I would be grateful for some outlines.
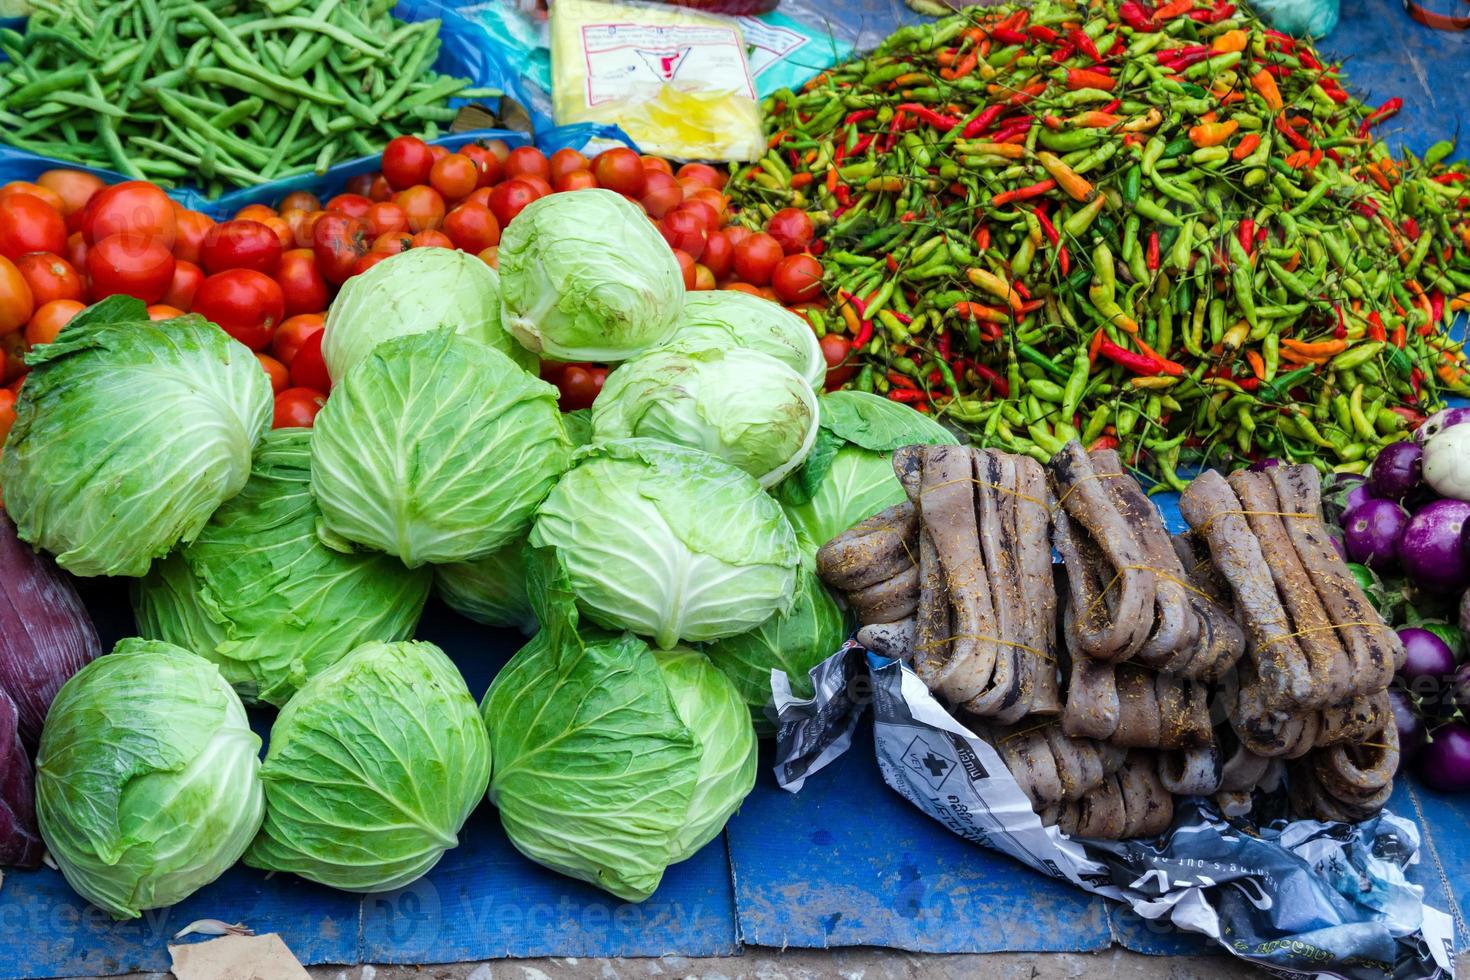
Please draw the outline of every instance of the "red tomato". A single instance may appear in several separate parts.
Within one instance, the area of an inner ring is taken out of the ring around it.
[[[722,229],[722,233],[730,243],[732,249],[745,239],[755,233],[750,229],[740,225],[730,225]]]
[[[159,321],[171,319],[184,315],[184,311],[172,306],[164,304],[155,304],[147,307],[146,311],[150,321]]]
[[[804,251],[810,244],[814,235],[814,227],[811,218],[802,210],[795,208],[785,208],[776,212],[767,222],[766,231],[777,240],[786,254],[790,255]]]
[[[131,295],[148,303],[158,302],[171,284],[176,263],[174,257],[160,239],[135,234],[114,234],[98,240],[89,250],[87,256],[87,269],[91,284],[90,293],[93,301],[117,294]]]
[[[370,232],[375,238],[390,233],[408,230],[408,217],[403,208],[393,202],[378,202],[371,207],[364,218]]]
[[[776,264],[776,268],[771,273],[771,287],[784,303],[808,303],[822,295],[822,264],[812,256],[800,253],[795,255],[789,255]]]
[[[413,235],[404,230],[382,234],[373,240],[369,254],[381,252],[389,255],[398,254],[407,250],[412,247]]]
[[[412,136],[399,136],[390,141],[384,149],[382,160],[383,175],[390,187],[397,191],[427,182],[434,161],[428,146],[423,140]]]
[[[53,342],[63,327],[74,317],[87,307],[82,302],[60,298],[37,308],[25,328],[25,342],[32,347]]]
[[[481,189],[491,187],[501,179],[502,165],[499,158],[488,149],[478,144],[472,143],[460,148],[459,153],[471,159],[475,164],[478,172],[476,188]]]
[[[673,208],[683,201],[683,190],[673,177],[661,171],[650,171],[646,177],[646,189],[640,200],[648,214],[656,219],[661,218]]]
[[[14,404],[17,396],[6,388],[0,391],[0,445],[3,443],[15,421]],[[3,367],[3,362],[0,362],[0,367]]]
[[[368,230],[362,221],[343,215],[327,213],[314,224],[312,246],[316,259],[317,269],[328,282],[339,285],[348,278],[356,261],[368,251]]]
[[[17,331],[0,336],[0,383],[6,384],[13,393],[18,395],[19,389],[14,385],[24,377],[28,369],[24,362],[24,358],[29,349],[22,331]]]
[[[730,274],[733,263],[733,247],[727,234],[722,231],[709,234],[700,260],[717,280],[726,279]]]
[[[290,364],[290,378],[293,386],[311,388],[320,391],[330,391],[331,382],[322,354],[323,331],[315,331],[305,337]]]
[[[431,169],[430,184],[447,201],[461,201],[477,188],[480,172],[474,161],[467,156],[451,152],[435,162]]]
[[[115,234],[128,233],[158,241],[170,250],[175,243],[177,218],[173,203],[161,189],[145,181],[128,181],[105,188],[90,200],[80,228],[90,245]]]
[[[272,428],[311,427],[317,414],[325,403],[327,397],[320,392],[310,389],[297,387],[284,390],[275,395]]]
[[[412,241],[412,248],[434,247],[451,249],[455,248],[453,241],[441,231],[431,229],[419,232],[414,235]]]
[[[850,379],[856,373],[857,365],[845,363],[851,350],[851,342],[843,336],[833,333],[828,333],[820,341],[821,350],[827,365],[827,370],[825,382],[827,387],[836,387]]]
[[[287,221],[280,217],[269,217],[261,219],[260,223],[264,225],[274,233],[283,251],[296,247],[294,231]]]
[[[379,202],[391,200],[394,194],[394,190],[382,174],[376,174],[368,188],[367,197],[374,202]]]
[[[363,219],[372,206],[374,202],[366,196],[357,194],[344,193],[335,196],[325,203],[324,210],[329,212],[344,214],[350,217]]]
[[[556,180],[553,187],[556,192],[565,192],[593,188],[598,186],[596,178],[589,170],[577,170],[569,172]]]
[[[546,156],[537,147],[526,146],[512,149],[503,164],[503,173],[506,179],[535,176],[549,181],[551,176],[550,164]]]
[[[282,198],[277,209],[279,213],[283,215],[290,210],[300,210],[308,212],[322,209],[322,203],[316,195],[308,191],[298,190],[289,193]]]
[[[429,147],[431,162],[436,162],[449,154],[450,152],[447,147],[435,144],[430,144]]]
[[[679,264],[685,289],[694,290],[696,281],[696,264],[693,258],[685,251],[675,248],[673,254]]]
[[[498,269],[498,246],[491,246],[478,253],[477,257],[491,267]]]
[[[358,258],[354,264],[351,275],[355,277],[364,273],[378,264],[391,257],[391,253],[371,251]]]
[[[324,316],[320,314],[304,314],[290,317],[281,323],[271,344],[271,353],[278,360],[289,367],[306,339],[324,329]]]
[[[538,198],[537,189],[524,180],[512,179],[498,185],[492,189],[490,197],[490,207],[502,229],[506,226],[527,206]]]
[[[549,160],[547,178],[555,186],[564,177],[572,172],[589,170],[590,163],[587,157],[576,150],[569,148],[563,148],[555,152]]]
[[[725,220],[728,210],[728,200],[722,193],[701,185],[691,192],[686,189],[686,200],[703,202],[714,209],[722,224]]]
[[[560,393],[559,405],[563,411],[572,411],[590,407],[602,389],[607,373],[607,369],[577,364],[569,364],[563,369],[557,382]]]
[[[176,236],[173,248],[175,258],[197,264],[201,263],[201,254],[204,240],[216,223],[213,219],[200,212],[186,210],[176,215]]]
[[[694,212],[676,209],[663,217],[659,224],[659,231],[672,248],[686,252],[696,261],[701,257],[708,237],[708,230]]]
[[[733,281],[727,283],[719,288],[732,291],[739,291],[758,296],[765,297],[761,288],[745,282],[737,281]]]
[[[270,345],[277,327],[284,318],[284,301],[280,285],[264,273],[247,269],[232,269],[207,277],[194,296],[194,311],[222,328],[227,333],[254,351],[264,350]]]
[[[640,157],[640,162],[646,171],[651,173],[658,172],[673,177],[673,172],[671,164],[665,159],[655,156],[645,154]]]
[[[201,265],[211,274],[237,268],[246,268],[272,276],[279,266],[283,249],[277,233],[262,222],[251,219],[237,219],[216,224],[209,229],[200,247]]]
[[[467,252],[478,253],[489,247],[498,245],[500,238],[500,226],[494,214],[488,207],[473,203],[465,203],[450,211],[444,220],[443,229],[456,248]]]
[[[686,163],[679,168],[676,175],[679,179],[695,182],[716,190],[722,189],[727,178],[725,174],[706,164],[698,163]]]
[[[0,197],[0,255],[13,260],[29,252],[45,252],[60,254],[66,250],[67,234],[65,221],[60,212],[39,198],[28,194],[19,193]]]
[[[312,234],[315,224],[326,212],[320,210],[309,212],[293,210],[283,213],[282,218],[286,221],[293,231],[293,247],[300,248],[312,248]]]
[[[289,317],[304,313],[319,313],[327,308],[330,299],[329,286],[317,268],[315,254],[312,249],[294,249],[283,254],[275,277],[283,296],[285,315]]]
[[[511,150],[510,146],[503,140],[497,139],[493,139],[484,142],[484,147],[492,153],[503,164],[508,157]]]
[[[27,282],[17,267],[8,259],[0,255],[0,336],[19,330],[31,317],[35,309],[34,300]]]
[[[643,195],[647,182],[647,173],[638,154],[624,146],[600,152],[592,161],[592,171],[600,186],[636,199]]]
[[[263,221],[267,218],[278,216],[276,210],[267,205],[259,203],[247,205],[236,212],[233,216],[233,220]]]
[[[463,203],[476,203],[484,206],[489,207],[489,200],[492,188],[488,187],[479,187],[467,197]]]
[[[76,269],[80,271],[86,268],[86,258],[89,248],[81,232],[77,231],[68,236],[66,253],[62,256]]]
[[[161,299],[162,303],[188,311],[192,309],[194,295],[205,276],[199,266],[187,260],[176,260],[174,272],[169,287]]]
[[[106,186],[102,179],[94,175],[83,171],[67,169],[52,169],[44,172],[35,179],[37,184],[52,191],[62,200],[61,213],[68,218],[79,212],[94,195]]]
[[[81,300],[85,291],[81,276],[67,261],[52,253],[42,252],[32,252],[17,258],[15,263],[31,290],[36,307],[40,307],[54,300]]]
[[[776,265],[785,254],[780,245],[770,234],[756,232],[735,245],[733,253],[733,267],[736,275],[746,282],[759,286],[768,285]]]
[[[290,383],[290,376],[286,366],[273,357],[266,354],[256,353],[256,356],[270,381],[273,394],[277,394],[288,387]]]
[[[383,174],[367,172],[354,175],[347,180],[345,187],[345,192],[368,197],[374,200],[380,199],[373,197],[372,192],[375,182]],[[286,210],[284,201],[280,210]],[[321,209],[319,204],[317,209]]]
[[[721,222],[719,214],[706,202],[695,199],[691,199],[679,204],[675,210],[686,211],[697,216],[705,230],[710,234],[714,234],[720,230]]]
[[[691,288],[695,291],[705,291],[717,289],[717,282],[716,278],[709,268],[702,264],[696,264],[694,268],[694,284]]]
[[[437,229],[441,224],[446,212],[445,200],[436,190],[428,186],[415,186],[396,194],[395,201],[406,213],[409,230],[416,232]]]
[[[55,191],[32,182],[24,181],[12,181],[0,187],[0,199],[17,194],[25,194],[36,198],[50,207],[59,214],[64,214],[65,201]]]

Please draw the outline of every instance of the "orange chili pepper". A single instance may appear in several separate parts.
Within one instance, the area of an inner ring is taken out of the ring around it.
[[[1232,29],[1218,36],[1211,45],[1213,51],[1224,53],[1239,52],[1244,50],[1248,42],[1248,36],[1246,31],[1238,29]]]
[[[1265,381],[1265,367],[1263,358],[1259,353],[1253,350],[1246,351],[1246,358],[1255,377],[1260,380]]]
[[[1222,122],[1205,123],[1191,127],[1188,131],[1189,138],[1196,146],[1201,148],[1215,146],[1225,142],[1238,129],[1239,125],[1235,120],[1227,120]]]
[[[975,70],[978,64],[979,55],[976,51],[972,50],[955,66],[953,77],[957,79],[965,77]]]
[[[1080,113],[1069,120],[1077,128],[1106,128],[1116,125],[1121,121],[1122,117],[1115,114],[1094,110]]]
[[[1252,86],[1272,111],[1279,111],[1283,108],[1284,104],[1274,77],[1263,68],[1250,78]]]
[[[1089,361],[1090,365],[1095,366],[1104,337],[1103,331],[1099,328],[1095,333],[1089,345],[1088,352]]]
[[[825,185],[829,193],[835,194],[839,181],[839,175],[835,166],[829,166],[826,174]]]
[[[1153,21],[1161,23],[1182,15],[1193,9],[1194,5],[1193,0],[1171,0],[1173,1],[1162,5],[1155,10],[1152,16]]]
[[[1116,79],[1099,71],[1084,69],[1071,69],[1067,72],[1066,81],[1066,87],[1070,90],[1075,90],[1092,88],[1111,91],[1116,86]]]
[[[1289,351],[1302,356],[1314,358],[1321,357],[1332,357],[1348,348],[1347,341],[1342,339],[1335,339],[1313,342],[1304,341],[1292,338],[1285,338],[1280,341],[1280,347],[1283,352]]]
[[[951,47],[938,51],[935,57],[938,64],[943,67],[952,67],[958,58],[958,50]]]
[[[1043,151],[1038,154],[1038,159],[1042,166],[1061,189],[1074,199],[1080,202],[1090,201],[1096,193],[1092,184],[1069,167],[1059,157],[1049,152]]]
[[[1297,170],[1306,167],[1311,156],[1310,150],[1297,150],[1288,155],[1284,161],[1287,166]]]
[[[812,173],[808,172],[801,172],[792,175],[789,185],[792,189],[797,189],[805,187],[811,184],[814,178]]]
[[[1288,261],[1282,265],[1287,272],[1292,272],[1299,267],[1302,258],[1302,254],[1300,250],[1296,250]]]
[[[1262,138],[1256,133],[1250,133],[1241,139],[1232,152],[1231,156],[1233,160],[1240,161],[1251,155],[1259,146]]]

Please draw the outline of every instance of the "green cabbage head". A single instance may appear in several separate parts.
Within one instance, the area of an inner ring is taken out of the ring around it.
[[[792,529],[776,503],[749,475],[706,452],[644,438],[611,442],[581,450],[581,462],[561,480],[539,509],[529,542],[535,547],[553,547],[568,570],[570,584],[588,618],[601,625],[651,637],[659,648],[670,649],[681,641],[701,642],[742,633],[789,606],[801,557]]]
[[[755,783],[756,742],[745,706],[730,682],[700,654],[684,648],[656,653],[634,635],[581,627],[564,572],[537,575],[555,561],[533,561],[530,588],[544,627],[499,673],[482,706],[496,763],[490,791],[509,839],[522,853],[538,863],[593,884],[627,901],[641,901],[654,892],[667,866],[686,859],[716,837]]]
[[[309,489],[311,432],[306,429],[274,429],[262,439],[245,489],[219,508],[193,543],[157,562],[133,588],[133,606],[140,634],[174,643],[215,662],[243,699],[282,705],[306,680],[369,639],[400,640],[413,635],[433,577],[427,569],[411,571],[393,557],[378,553],[343,553],[322,545],[317,533],[319,511]]]
[[[240,858],[261,825],[264,809],[259,757],[260,740],[249,727],[242,703],[214,664],[169,643],[128,638],[72,676],[59,691],[46,720],[37,757],[36,809],[43,838],[70,885],[83,897],[118,918],[137,918],[144,909],[173,905],[220,876]]]
[[[348,541],[395,555],[412,569],[428,563],[464,561],[488,555],[526,532],[536,507],[570,463],[571,445],[557,410],[557,389],[520,369],[502,353],[447,329],[395,338],[377,346],[342,379],[316,419],[312,437],[312,488],[321,509],[325,540],[334,546]]]
[[[762,487],[771,487],[803,462],[818,433],[818,400],[809,383],[788,365],[768,355],[747,349],[710,347],[696,350],[657,350],[640,356],[613,370],[593,405],[593,431],[597,441],[641,437],[690,446],[720,457],[755,477]]]
[[[410,641],[365,644],[308,682],[277,716],[261,775],[266,793],[266,822],[244,860],[260,869],[292,872],[313,881],[349,891],[380,892],[402,887],[427,873],[458,840],[458,832],[487,789],[491,766],[490,747],[478,707],[454,664],[434,644]]]
[[[483,624],[516,628],[526,635],[532,635],[538,626],[526,592],[524,558],[525,538],[521,537],[487,556],[469,561],[438,565],[434,571],[435,591],[445,603],[461,615]]]
[[[709,347],[742,348],[770,355],[786,364],[807,380],[814,389],[820,390],[825,381],[827,366],[817,337],[806,321],[777,303],[737,290],[687,291],[674,333],[664,346],[679,349],[697,349]]]
[[[76,575],[144,575],[152,560],[193,539],[216,508],[244,487],[255,444],[271,424],[272,388],[251,351],[198,315],[150,323],[142,301],[115,295],[78,314],[54,343],[37,347],[27,359],[32,368],[16,404],[16,419],[0,455],[0,479],[6,507],[22,539],[55,554],[59,565]]]
[[[503,352],[524,369],[536,370],[537,358],[518,344],[502,327],[500,283],[496,270],[474,255],[453,249],[417,248],[396,255],[349,279],[331,304],[322,339],[322,354],[332,380],[338,381],[380,342],[391,338],[446,327]]]
[[[821,430],[802,467],[773,490],[791,522],[809,560],[830,539],[877,512],[907,499],[890,463],[893,450],[911,444],[958,444],[957,438],[937,422],[912,409],[876,395],[858,391],[838,391],[821,396]]]
[[[546,196],[530,204],[505,230],[498,251],[505,327],[528,350],[556,360],[619,362],[665,341],[671,333],[684,295],[682,273],[667,243],[643,211],[612,190],[592,189]]]
[[[809,670],[838,650],[847,638],[850,627],[848,619],[813,571],[803,567],[798,577],[796,591],[790,610],[773,616],[751,631],[707,644],[703,649],[709,660],[727,676],[749,708],[757,732],[763,735],[773,734],[775,729],[764,709],[771,701],[771,671],[781,669],[788,677],[791,689],[799,697],[812,697]]]

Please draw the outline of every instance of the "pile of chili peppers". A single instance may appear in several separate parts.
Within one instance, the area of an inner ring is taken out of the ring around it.
[[[829,305],[807,312],[817,329],[849,340],[852,385],[945,417],[981,443],[1047,458],[1068,439],[1111,448],[1177,490],[1179,464],[1227,465],[1268,455],[1361,473],[1378,451],[1467,384],[1465,356],[1445,328],[1470,300],[1470,169],[1443,164],[1454,146],[1438,143],[1422,158],[1393,158],[1372,128],[1399,109],[1399,99],[1370,110],[1343,89],[1338,67],[1321,62],[1309,44],[1275,32],[1226,0],[1100,0],[1074,5],[1042,0],[1028,9],[992,6],[897,31],[870,56],[827,70],[798,93],[779,92],[765,106],[773,134],[766,158],[737,171],[727,190],[750,222],[793,204],[818,210]]]

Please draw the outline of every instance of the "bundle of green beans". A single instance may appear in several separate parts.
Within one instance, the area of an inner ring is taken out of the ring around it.
[[[1399,108],[1396,99],[1372,110],[1341,87],[1338,67],[1320,59],[1309,43],[1277,34],[1230,0],[1038,0],[1033,5],[975,8],[935,23],[902,28],[869,56],[835,66],[798,92],[778,92],[765,103],[771,136],[766,158],[736,171],[726,190],[752,228],[776,209],[793,205],[814,210],[830,307],[809,314],[816,326],[849,339],[857,372],[849,383],[946,418],[980,442],[1046,458],[1069,438],[1119,450],[1176,489],[1178,464],[1231,465],[1268,455],[1356,472],[1450,394],[1468,394],[1465,354],[1444,328],[1470,300],[1470,167],[1444,164],[1454,146],[1442,141],[1423,158],[1393,157],[1372,128]]]
[[[302,173],[322,172],[339,160],[379,153],[387,140],[407,132],[433,136],[457,114],[448,99],[498,97],[499,91],[473,88],[469,80],[439,75],[432,68],[441,43],[437,19],[404,24],[391,16],[394,0],[38,0],[23,33],[0,29],[0,113],[0,141],[63,161],[104,168],[161,184],[196,183],[212,198],[231,186],[250,186]]]

